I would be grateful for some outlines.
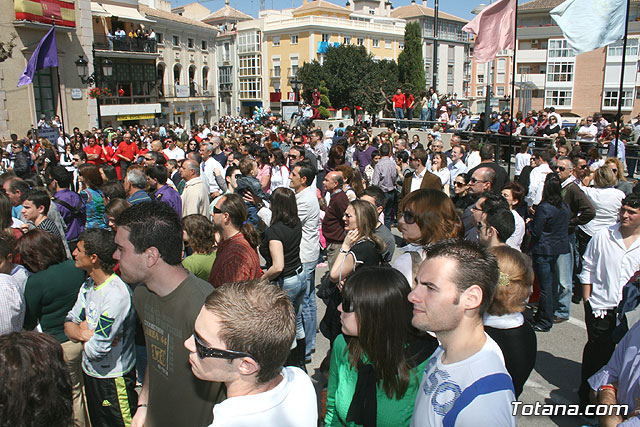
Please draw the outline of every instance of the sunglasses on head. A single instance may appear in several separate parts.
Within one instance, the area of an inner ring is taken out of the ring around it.
[[[196,351],[199,357],[199,358],[203,359],[209,357],[215,358],[219,358],[231,360],[239,358],[246,357],[255,358],[250,354],[245,352],[241,352],[229,350],[225,350],[207,347],[199,336],[195,331],[193,335],[196,347]]]

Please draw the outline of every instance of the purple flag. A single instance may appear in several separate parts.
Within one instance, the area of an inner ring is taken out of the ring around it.
[[[58,59],[55,32],[55,26],[52,27],[44,37],[43,37],[34,51],[22,75],[19,80],[17,87],[32,83],[35,72],[41,69],[49,67],[58,67]]]

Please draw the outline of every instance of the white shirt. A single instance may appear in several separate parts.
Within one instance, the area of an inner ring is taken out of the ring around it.
[[[424,260],[425,256],[423,246],[415,243],[411,243],[399,249],[404,253],[396,258],[392,263],[392,267],[402,273],[405,277],[412,288],[415,286],[413,275],[413,267],[411,255],[409,252],[414,252],[419,253],[421,258]]]
[[[450,184],[451,180],[451,173],[449,169],[447,168],[443,168],[437,171],[433,170],[432,173],[433,173],[439,177],[443,186],[443,188],[447,188]]]
[[[530,165],[531,154],[527,153],[517,153],[515,157],[515,168],[514,175],[519,176],[521,173],[524,167]]]
[[[222,191],[216,181],[215,176],[214,170],[217,169],[221,175],[224,175],[224,169],[220,163],[215,159],[213,157],[209,157],[206,161],[201,164],[201,174],[205,176],[206,180],[209,185],[210,193],[217,192]]]
[[[169,159],[173,159],[178,161],[181,160],[185,159],[185,152],[180,147],[176,146],[175,146],[173,150],[171,150],[168,148],[164,149],[163,152]]]
[[[22,329],[26,308],[24,297],[16,280],[10,275],[4,274],[0,274],[0,335],[13,332],[17,332]]]
[[[472,169],[476,166],[480,164],[481,160],[479,151],[473,151],[471,152],[470,152],[466,159],[466,164],[468,169],[470,170]]]
[[[579,226],[580,229],[589,235],[592,236],[601,229],[614,225],[618,220],[619,211],[625,195],[622,191],[614,188],[600,188],[586,187],[579,184],[580,187],[594,206],[595,210],[595,217],[586,224]]]
[[[530,208],[532,205],[538,205],[541,201],[544,185],[545,180],[547,175],[552,172],[548,163],[543,163],[535,168],[531,171],[530,178],[529,194],[524,198]]]
[[[509,246],[520,251],[520,247],[522,243],[525,232],[525,223],[523,219],[516,210],[511,210],[514,217],[515,223],[515,229],[513,233],[507,240],[505,243]]]
[[[446,365],[442,363],[443,347],[439,346],[428,361],[416,398],[413,417],[411,423],[412,427],[426,426],[439,427],[443,425],[443,419],[455,401],[466,388],[481,378],[496,373],[503,373],[508,375],[501,350],[496,342],[485,333],[486,341],[481,350],[464,360]],[[516,420],[512,413],[512,403],[516,399],[512,390],[502,390],[492,393],[479,395],[461,411],[457,417],[455,425],[461,427],[484,425],[489,426],[516,426]]]
[[[243,427],[266,426],[291,427],[317,427],[317,400],[314,387],[308,375],[297,367],[284,367],[281,374],[283,378],[275,388],[262,393],[229,398],[215,405],[213,409],[214,419],[210,427]]]
[[[603,310],[614,309],[622,299],[622,289],[625,284],[640,267],[640,238],[632,243],[628,249],[624,246],[619,223],[597,232],[590,241],[583,257],[583,270],[578,276],[582,284],[592,284],[592,292],[589,301],[595,315],[601,314]]]
[[[454,163],[449,163],[447,167],[450,172],[450,182],[453,183],[458,175],[462,173],[466,173],[468,170],[465,164],[460,159],[458,162]]]
[[[589,137],[578,137],[583,141],[595,141],[596,136],[598,131],[596,126],[592,123],[591,125],[587,126],[582,126],[579,128],[578,133],[579,134],[583,132],[587,132],[593,136]]]
[[[427,168],[423,169],[421,173],[418,174],[418,173],[414,171],[410,187],[410,192],[416,191],[416,190],[420,189],[422,182],[423,179],[425,174],[426,169]]]

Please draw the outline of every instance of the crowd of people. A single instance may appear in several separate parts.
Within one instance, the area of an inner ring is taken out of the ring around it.
[[[411,136],[392,127],[379,132],[366,125],[292,128],[283,122],[225,117],[212,126],[134,126],[74,131],[52,142],[31,132],[23,138],[13,134],[2,163],[0,202],[0,379],[0,420],[8,425],[87,426],[265,426],[419,426],[516,425],[512,404],[521,394],[536,363],[537,333],[548,333],[582,303],[587,331],[577,400],[584,409],[591,403],[631,405],[625,418],[601,418],[601,423],[639,420],[637,373],[628,367],[639,361],[636,314],[640,258],[640,187],[624,178],[624,161],[613,155],[597,161],[560,135],[541,148],[524,144],[515,158],[514,177],[497,161],[494,144],[452,135],[448,151],[438,127]],[[315,352],[318,329],[331,344],[320,367],[320,397],[305,369]],[[513,126],[507,112],[498,128]],[[317,302],[327,306],[319,320]]]

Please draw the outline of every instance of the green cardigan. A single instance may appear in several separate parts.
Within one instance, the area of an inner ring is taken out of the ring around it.
[[[24,330],[33,330],[39,322],[43,332],[52,335],[62,343],[69,340],[64,331],[64,324],[66,316],[75,304],[80,289],[86,278],[84,271],[76,268],[74,260],[70,259],[58,264],[53,265],[46,269],[30,276],[27,281],[24,294],[26,305],[26,311],[24,323]]]
[[[342,334],[336,338],[333,346],[329,380],[327,391],[327,413],[325,419],[326,426],[358,426],[354,422],[346,422],[347,414],[354,394],[358,376],[357,372],[350,364],[346,340]],[[396,427],[409,426],[412,418],[417,391],[419,387],[421,378],[429,358],[410,371],[411,377],[407,391],[401,399],[389,399],[383,388],[377,386],[377,427]]]

